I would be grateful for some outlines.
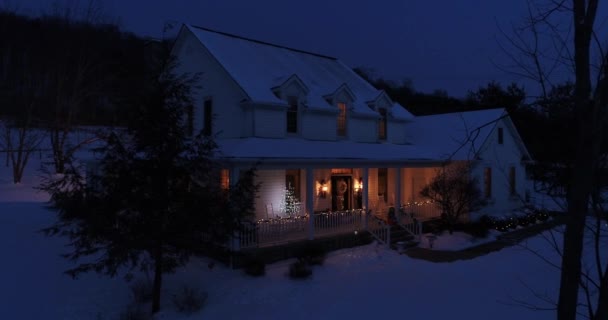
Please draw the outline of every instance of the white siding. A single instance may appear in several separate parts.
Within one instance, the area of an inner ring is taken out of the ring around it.
[[[213,112],[214,116],[213,123],[214,134],[221,138],[233,138],[243,136],[246,126],[244,114],[239,102],[247,97],[242,90],[224,69],[209,52],[188,30],[184,29],[176,43],[173,54],[177,56],[180,63],[176,71],[177,75],[184,72],[192,74],[200,74],[199,88],[195,96],[195,131],[201,130],[203,125],[203,117],[202,106],[205,98],[211,98],[213,102]]]
[[[280,214],[280,207],[283,200],[285,185],[285,181],[286,170],[258,170],[257,172],[256,183],[261,183],[256,202],[256,218],[260,219],[268,217],[272,219],[271,212],[269,212],[267,217],[267,207],[272,206],[275,216]]]
[[[482,159],[474,168],[474,175],[478,178],[480,188],[483,196],[484,190],[484,168],[488,167],[492,167],[492,194],[487,207],[482,210],[483,213],[500,215],[507,214],[523,204],[522,199],[525,199],[525,194],[527,186],[525,171],[525,167],[521,161],[523,155],[514,138],[509,127],[509,123],[503,119],[498,124],[491,133],[489,137],[480,150],[480,158]],[[509,167],[515,167],[516,173],[516,196],[510,194]],[[503,128],[503,144],[498,144],[498,128]]]

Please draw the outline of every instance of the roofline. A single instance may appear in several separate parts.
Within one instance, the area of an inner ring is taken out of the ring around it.
[[[178,39],[182,36],[182,32],[185,30],[191,34],[201,46],[211,57],[219,66],[248,99],[251,100],[251,97],[247,91],[243,87],[239,81],[229,72],[223,64],[209,48],[194,34],[190,28],[191,26],[187,24],[182,23],[182,25],[174,42],[174,46],[171,49],[171,54],[173,54],[173,50],[176,44]]]
[[[285,46],[271,43],[250,38],[245,37],[238,35],[233,34],[211,29],[204,27],[193,25],[189,25],[192,27],[206,31],[216,33],[222,35],[239,39],[256,43],[275,47],[285,49],[292,51],[311,55],[327,59],[338,60],[337,58],[321,54],[303,50]]]
[[[317,168],[330,168],[335,167],[339,163],[342,167],[365,168],[372,168],[380,166],[408,168],[406,167],[426,167],[443,163],[446,160],[440,159],[403,158],[401,159],[376,159],[354,158],[283,158],[261,157],[224,157],[220,156],[219,159],[228,163],[239,165],[256,165],[256,167],[279,167],[283,168],[287,167],[298,168],[310,167]]]

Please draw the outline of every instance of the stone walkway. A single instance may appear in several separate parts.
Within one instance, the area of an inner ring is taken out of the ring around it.
[[[553,228],[564,223],[565,219],[562,217],[555,217],[545,223],[538,224],[506,233],[500,235],[497,240],[462,250],[456,251],[433,250],[425,248],[414,247],[407,250],[403,253],[412,258],[425,260],[438,263],[458,261],[459,260],[469,260],[481,256],[515,245],[525,239],[538,234],[542,232]]]

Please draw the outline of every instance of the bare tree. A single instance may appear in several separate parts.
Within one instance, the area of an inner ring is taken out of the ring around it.
[[[32,153],[39,145],[43,137],[40,130],[36,129],[36,113],[44,98],[44,91],[49,81],[31,62],[30,55],[26,52],[20,55],[13,54],[12,50],[4,50],[0,55],[0,101],[9,112],[3,123],[0,134],[0,147],[6,151],[12,167],[14,183],[20,183],[25,169]]]
[[[430,199],[439,205],[442,210],[442,218],[447,225],[450,233],[453,233],[454,226],[462,216],[469,212],[478,210],[484,203],[479,189],[477,180],[471,176],[471,164],[468,160],[464,162],[457,162],[447,163],[442,166],[430,183],[423,188],[420,192],[421,196]]]
[[[598,281],[591,281],[583,267],[583,248],[585,231],[589,213],[596,216],[595,241],[599,242],[602,234],[596,231],[605,217],[599,201],[599,190],[605,182],[598,179],[600,171],[607,169],[603,160],[606,156],[605,147],[608,122],[608,54],[604,49],[595,28],[596,18],[598,14],[599,0],[550,0],[542,2],[529,0],[528,4],[529,16],[523,28],[516,29],[513,36],[506,37],[517,53],[508,53],[514,63],[518,74],[538,82],[545,98],[555,69],[571,70],[574,81],[573,103],[574,107],[571,118],[575,125],[573,144],[564,146],[567,152],[574,154],[573,159],[563,167],[562,180],[566,181],[567,219],[561,251],[561,271],[559,296],[557,304],[557,315],[559,320],[575,320],[578,312],[580,291],[587,300],[587,316],[591,319],[608,319],[608,263],[598,258],[595,267]],[[600,248],[596,245],[596,256],[600,257]],[[597,61],[592,61],[592,56],[598,57]],[[543,40],[550,44],[543,46]],[[592,295],[594,289],[598,294]]]

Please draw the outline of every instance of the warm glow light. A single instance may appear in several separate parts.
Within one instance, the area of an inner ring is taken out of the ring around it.
[[[322,186],[322,191],[325,192],[329,191],[328,190],[328,187],[325,185]]]

